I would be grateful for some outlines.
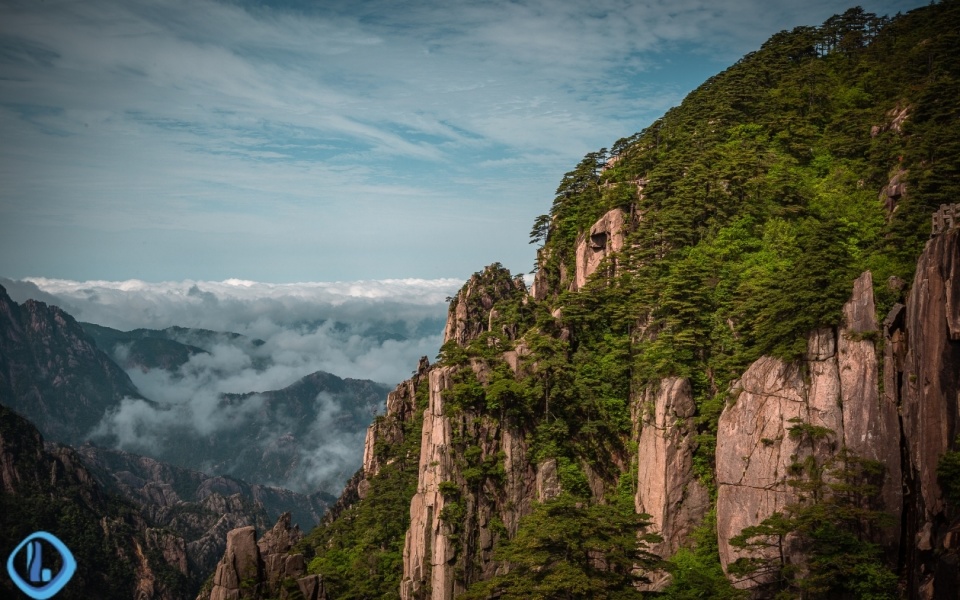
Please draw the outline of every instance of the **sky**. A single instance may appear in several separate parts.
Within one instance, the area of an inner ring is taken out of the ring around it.
[[[271,283],[463,278],[497,260],[516,273],[532,269],[535,249],[526,242],[534,217],[548,210],[558,181],[585,155],[644,128],[708,77],[724,69],[779,30],[820,23],[854,3],[832,0],[646,0],[390,1],[0,0],[0,277],[74,281],[223,282],[233,279]],[[924,0],[866,0],[865,10],[890,15],[928,3]]]

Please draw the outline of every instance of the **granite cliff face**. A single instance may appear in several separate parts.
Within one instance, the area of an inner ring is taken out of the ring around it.
[[[417,598],[450,598],[464,591],[469,583],[490,578],[498,568],[492,557],[494,544],[505,534],[515,534],[520,516],[530,512],[531,502],[535,500],[538,479],[536,466],[530,464],[522,434],[513,428],[470,410],[448,410],[448,395],[461,376],[474,377],[483,382],[487,375],[488,364],[475,359],[464,372],[462,367],[435,367],[427,371],[425,379],[429,392],[422,424],[417,487],[410,504],[410,525],[405,537],[400,595],[405,600]],[[526,290],[520,279],[512,279],[495,264],[474,276],[460,292],[450,308],[445,339],[462,347],[486,331],[507,339],[511,334],[509,328],[494,329],[496,303]],[[490,480],[465,473],[466,468],[488,464],[503,464],[499,487]],[[467,446],[471,447],[471,459],[465,462],[462,457]]]
[[[650,551],[660,556],[671,556],[688,540],[693,528],[701,522],[710,505],[709,492],[693,473],[693,454],[696,444],[696,427],[692,421],[696,410],[689,381],[679,378],[669,378],[661,381],[659,390],[646,389],[636,405],[634,420],[635,426],[639,426],[637,488],[635,498],[637,512],[651,515],[652,529],[664,539],[650,547]],[[665,572],[654,576],[653,589],[660,588],[670,580]]]
[[[903,543],[912,584],[919,590],[919,598],[941,598],[960,591],[960,539],[957,535],[957,513],[946,506],[936,471],[938,460],[948,450],[957,450],[957,436],[960,432],[960,229],[955,228],[931,238],[919,260],[916,275],[904,309],[896,307],[885,323],[885,398],[899,405],[901,414],[906,514]]]
[[[576,266],[573,280],[570,285],[572,292],[580,289],[585,285],[588,278],[595,273],[604,259],[621,251],[623,247],[624,231],[624,223],[627,217],[622,209],[613,209],[600,218],[589,230],[585,232],[577,239],[576,248]],[[615,266],[611,264],[611,276],[615,270]]]
[[[901,568],[907,568],[911,598],[949,598],[958,589],[956,520],[944,502],[936,471],[939,458],[953,447],[960,411],[960,331],[958,327],[960,288],[960,229],[932,237],[921,257],[906,305],[896,305],[878,329],[869,271],[855,281],[852,299],[844,306],[844,324],[836,331],[825,329],[810,333],[805,360],[791,364],[767,356],[760,359],[732,386],[730,402],[719,421],[716,461],[718,486],[717,514],[720,555],[725,568],[742,554],[729,544],[731,536],[798,501],[798,492],[787,484],[791,466],[812,455],[822,464],[844,447],[854,455],[882,463],[885,472],[877,506],[892,517],[892,523],[874,536],[892,558],[900,555]],[[816,443],[790,432],[801,422],[829,429],[828,438]],[[803,564],[803,551],[788,546],[788,561]],[[878,381],[882,361],[884,379],[882,391]],[[883,339],[883,357],[877,350],[877,341]],[[743,581],[748,588],[757,582]]]

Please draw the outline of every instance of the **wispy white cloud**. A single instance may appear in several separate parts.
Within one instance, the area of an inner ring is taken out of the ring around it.
[[[161,275],[172,270],[184,276],[226,276],[220,264],[207,266],[208,273],[189,272],[198,265],[171,251],[146,262],[120,238],[101,235],[133,230],[147,243],[209,253],[214,235],[258,236],[264,243],[256,249],[233,248],[235,271],[261,278],[267,263],[297,251],[327,255],[350,244],[357,228],[342,226],[345,220],[362,221],[382,264],[394,272],[441,273],[439,264],[456,264],[447,274],[465,275],[483,265],[483,246],[509,230],[508,263],[524,269],[533,257],[523,234],[533,216],[545,210],[559,176],[584,154],[643,127],[704,78],[728,64],[779,29],[818,22],[847,6],[838,0],[812,0],[801,5],[788,0],[649,0],[442,2],[391,3],[386,1],[262,4],[208,0],[92,0],[51,3],[5,0],[0,6],[0,210],[5,218],[0,243],[0,269],[12,276],[69,272],[53,253],[17,252],[33,238],[56,246],[65,226],[73,229],[70,253],[86,257],[85,273]],[[434,261],[416,242],[427,231],[435,248],[462,248],[457,260]],[[347,258],[334,276],[356,273],[383,276],[367,263]],[[867,10],[895,12],[924,2],[879,0],[866,3]],[[479,227],[466,225],[482,209],[502,217]],[[303,260],[283,270],[285,279],[309,272]],[[459,227],[447,228],[438,217],[454,216]],[[357,203],[371,207],[358,215]]]
[[[177,454],[170,440],[236,435],[237,430],[249,431],[252,422],[260,423],[257,438],[266,453],[274,446],[284,447],[291,432],[297,432],[292,470],[270,481],[301,491],[314,491],[323,484],[333,493],[359,465],[363,441],[363,425],[356,426],[357,398],[344,394],[324,393],[315,400],[315,417],[310,423],[292,423],[296,410],[277,408],[277,422],[261,423],[257,419],[264,406],[264,392],[286,388],[309,374],[322,371],[344,378],[363,379],[394,385],[409,376],[422,355],[434,359],[440,347],[447,300],[460,286],[462,281],[410,279],[272,284],[246,280],[150,282],[138,281],[81,281],[37,278],[23,281],[0,280],[14,300],[21,302],[31,297],[60,306],[78,319],[124,330],[178,326],[244,334],[245,338],[203,335],[186,332],[173,334],[178,341],[205,349],[174,370],[146,369],[129,362],[129,346],[102,348],[124,366],[135,385],[150,402],[128,398],[108,413],[90,435],[102,442],[109,439],[120,448],[161,458]],[[225,405],[223,394],[242,394],[257,393]]]

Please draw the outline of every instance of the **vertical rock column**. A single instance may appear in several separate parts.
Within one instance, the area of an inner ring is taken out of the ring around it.
[[[919,260],[903,318],[903,331],[888,331],[888,335],[900,338],[899,351],[888,361],[896,364],[901,356],[903,371],[900,377],[900,394],[907,474],[905,478],[912,488],[907,512],[910,516],[906,530],[907,561],[913,567],[909,585],[919,598],[954,598],[960,582],[957,565],[960,552],[960,536],[950,532],[951,526],[936,472],[938,462],[943,454],[954,446],[953,441],[960,431],[960,229],[954,229],[935,236],[928,242]]]
[[[786,473],[800,449],[788,433],[791,419],[807,420],[807,409],[804,384],[799,365],[768,357],[762,357],[750,366],[734,389],[734,402],[726,407],[719,420],[717,439],[716,464],[718,489],[717,508],[717,526],[720,558],[724,569],[739,557],[728,541],[748,526],[754,525],[797,500],[795,492],[785,482]],[[773,550],[757,557],[773,558]],[[740,587],[750,587],[752,582],[739,582]]]
[[[843,427],[843,443],[851,453],[861,458],[880,462],[886,468],[880,494],[883,508],[895,521],[881,532],[877,540],[895,557],[899,546],[900,524],[903,503],[900,446],[900,430],[897,403],[886,395],[881,398],[879,384],[879,362],[875,341],[879,336],[873,292],[873,280],[870,272],[864,272],[854,283],[852,298],[843,307],[843,323],[837,340]]]
[[[690,533],[700,522],[710,503],[708,492],[693,474],[693,456],[695,428],[691,420],[695,413],[695,405],[688,379],[674,378],[663,379],[657,390],[645,389],[638,416],[642,422],[638,445],[638,487],[635,498],[637,512],[651,515],[652,531],[661,535],[663,541],[651,547],[650,551],[667,559],[679,549]],[[661,589],[669,580],[668,574],[654,574],[651,589]]]
[[[410,513],[411,519],[410,527],[406,535],[403,557],[404,569],[400,592],[402,600],[410,600],[428,597],[438,600],[452,598],[454,581],[453,572],[454,546],[448,535],[449,529],[440,517],[446,502],[439,489],[440,483],[453,480],[454,466],[450,451],[452,429],[450,421],[444,414],[443,391],[452,387],[453,368],[443,367],[429,372],[429,403],[424,413],[417,491],[411,501]]]

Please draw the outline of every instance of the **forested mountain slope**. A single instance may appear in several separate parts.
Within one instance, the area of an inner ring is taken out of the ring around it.
[[[532,291],[496,264],[474,275],[450,304],[445,343],[436,365],[425,363],[387,398],[387,411],[369,429],[363,465],[330,521],[310,534],[300,547],[332,598],[632,597],[656,593],[668,598],[800,597],[807,598],[960,598],[958,575],[960,384],[960,230],[960,25],[960,3],[949,0],[888,19],[853,8],[821,25],[776,34],[762,48],[704,84],[647,129],[588,156],[563,178],[549,212],[536,220],[530,237],[541,244]]]

